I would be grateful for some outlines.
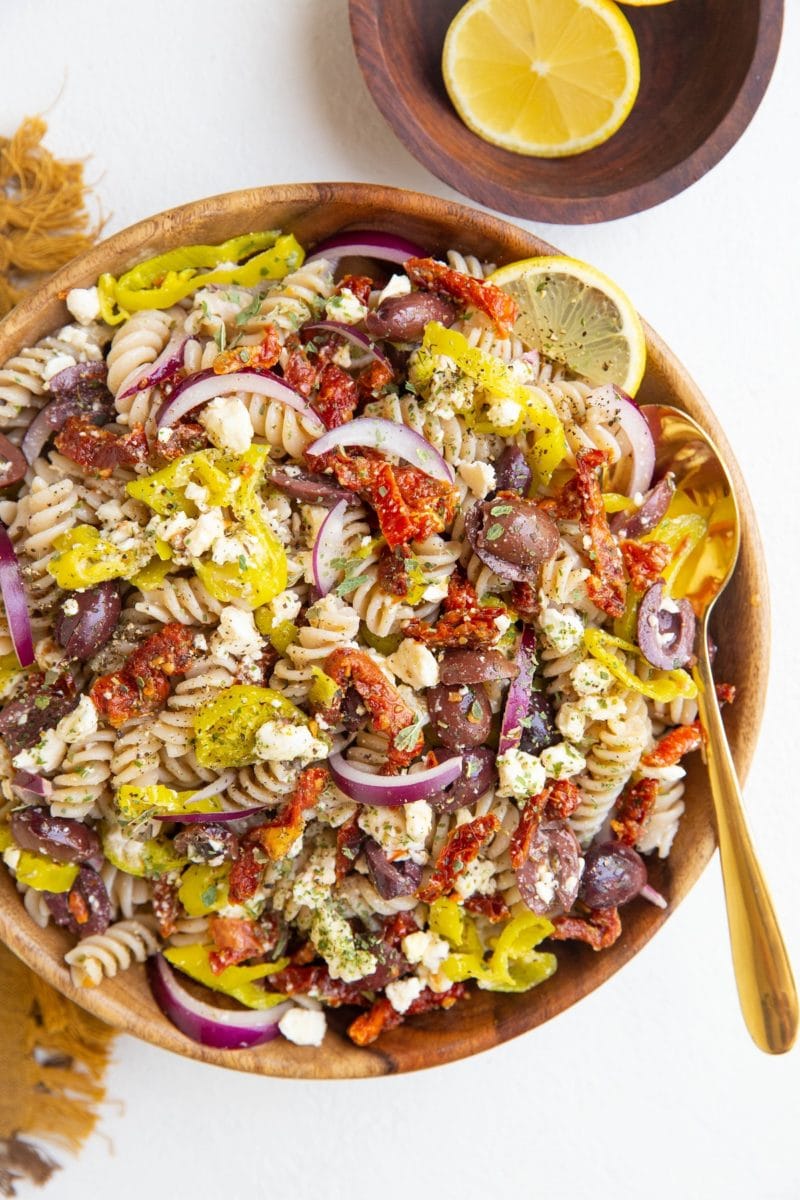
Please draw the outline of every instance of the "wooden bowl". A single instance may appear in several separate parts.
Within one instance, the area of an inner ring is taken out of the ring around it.
[[[590,223],[617,218],[652,207],[688,187],[719,162],[742,135],[762,99],[774,66],[781,36],[783,0],[680,0],[661,6],[623,9],[635,32],[641,59],[641,88],[632,113],[619,131],[606,144],[574,157],[548,160],[517,155],[482,140],[461,122],[447,94],[440,69],[445,32],[464,0],[350,0],[350,23],[357,57],[373,99],[402,142],[434,174],[475,201],[503,212],[540,221],[560,223]]]
[[[715,848],[708,783],[700,760],[693,755],[687,787],[687,808],[670,860],[653,863],[651,880],[671,902],[666,913],[640,900],[625,908],[623,937],[612,948],[598,955],[583,945],[558,945],[559,970],[549,982],[525,995],[513,996],[477,992],[450,1012],[415,1018],[364,1050],[354,1046],[340,1032],[344,1023],[336,1017],[321,1049],[300,1048],[280,1039],[256,1050],[228,1052],[205,1049],[185,1037],[162,1016],[151,997],[143,968],[138,966],[92,990],[74,989],[61,957],[73,940],[58,928],[39,930],[25,912],[8,872],[0,870],[0,937],[33,969],[54,986],[110,1024],[160,1046],[197,1059],[255,1073],[309,1078],[370,1076],[422,1068],[468,1056],[526,1032],[569,1007],[612,975],[656,933],[665,919],[697,879]],[[0,363],[68,319],[62,296],[71,287],[92,285],[103,270],[116,274],[151,255],[187,243],[216,243],[238,234],[274,226],[293,231],[305,246],[346,227],[375,227],[403,235],[439,254],[452,245],[498,264],[554,251],[538,238],[493,217],[458,204],[411,192],[362,184],[304,184],[241,191],[175,208],[124,230],[72,262],[26,299],[0,324]],[[645,402],[677,403],[706,426],[727,458],[741,507],[743,540],[740,567],[718,607],[720,629],[736,629],[736,638],[719,637],[718,677],[744,686],[727,719],[732,749],[742,780],[750,764],[762,711],[767,674],[769,624],[766,576],[756,521],[744,482],[717,420],[680,363],[652,330],[647,329],[649,363],[639,397]]]

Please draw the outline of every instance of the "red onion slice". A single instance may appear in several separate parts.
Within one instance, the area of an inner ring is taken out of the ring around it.
[[[330,510],[320,526],[314,545],[312,555],[312,568],[316,587],[322,596],[331,591],[335,584],[338,573],[332,562],[343,553],[342,541],[344,530],[344,519],[348,504],[342,499]]]
[[[33,463],[53,433],[63,428],[69,417],[85,413],[102,425],[114,417],[114,400],[106,385],[107,370],[105,362],[90,362],[75,364],[62,370],[49,381],[49,391],[52,398],[34,417],[27,429],[21,443],[22,452],[29,463]]]
[[[307,423],[310,430],[319,435],[325,431],[325,426],[319,417],[306,403],[302,397],[271,372],[246,369],[232,373],[219,375],[210,368],[188,377],[180,384],[161,408],[157,418],[158,429],[172,426],[189,411],[220,396],[242,391],[258,394],[283,403],[297,411]]]
[[[502,754],[519,746],[524,728],[523,722],[529,716],[535,671],[537,665],[536,652],[536,639],[534,631],[531,627],[525,625],[515,656],[515,662],[519,670],[516,678],[511,682],[504,709],[500,734],[498,752]]]
[[[644,493],[650,487],[656,460],[654,441],[650,428],[639,408],[630,397],[615,385],[608,384],[594,390],[591,396],[591,401],[609,409],[618,416],[621,429],[631,448],[631,474],[625,490],[627,495],[631,497]]]
[[[153,819],[165,822],[172,822],[178,824],[213,823],[213,824],[233,822],[257,815],[268,810],[270,806],[263,805],[249,808],[206,812],[191,812],[160,814],[154,814]]]
[[[406,426],[386,419],[362,417],[327,432],[307,448],[307,453],[314,457],[342,447],[353,446],[369,447],[405,460],[432,477],[448,483],[453,483],[455,478],[453,471],[436,449],[421,435]]]
[[[172,336],[162,352],[152,364],[147,364],[141,369],[132,382],[118,398],[122,400],[137,392],[156,385],[172,378],[184,366],[184,355],[187,342],[198,340],[181,333]]]
[[[658,907],[665,910],[669,906],[666,898],[649,884],[645,884],[639,891],[639,896]]]
[[[24,668],[30,666],[34,661],[34,651],[32,630],[21,572],[15,550],[4,525],[0,522],[0,589],[6,613],[10,634],[19,663]]]
[[[363,362],[373,359],[390,368],[389,360],[373,343],[368,335],[350,325],[335,321],[324,320],[311,322],[303,326],[300,332],[305,337],[310,338],[322,333],[333,333],[341,337],[364,352],[363,357]]]
[[[147,968],[150,987],[157,1004],[166,1017],[185,1035],[202,1045],[220,1049],[242,1049],[265,1043],[279,1035],[278,1022],[292,1004],[286,1001],[266,1010],[235,1010],[218,1008],[194,997],[179,982],[170,964],[160,954],[148,960]]]
[[[45,799],[52,794],[52,784],[50,780],[36,774],[20,770],[15,773],[11,781],[12,789],[18,794],[26,798]]]
[[[356,767],[345,759],[340,752],[329,757],[328,765],[335,782],[342,792],[356,802],[378,807],[395,807],[426,799],[441,792],[461,776],[462,757],[458,755],[423,771],[400,776],[385,776],[372,774]]]
[[[396,235],[374,230],[351,230],[325,239],[317,245],[313,253],[306,259],[307,263],[323,257],[335,265],[342,257],[365,257],[402,265],[411,258],[426,257],[427,251],[421,247]]]

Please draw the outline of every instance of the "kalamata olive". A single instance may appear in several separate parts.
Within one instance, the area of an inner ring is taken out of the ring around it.
[[[339,719],[347,731],[352,732],[365,728],[369,720],[369,714],[360,695],[354,687],[346,689]]]
[[[563,740],[556,726],[553,707],[551,698],[544,691],[531,691],[527,716],[523,720],[519,749],[536,756],[549,747]]]
[[[312,473],[301,472],[289,475],[286,471],[275,469],[269,477],[269,483],[285,494],[303,503],[328,506],[332,506],[344,499],[349,506],[360,503],[357,495],[339,487],[326,476]]]
[[[462,772],[460,778],[442,793],[429,799],[429,803],[437,812],[453,812],[460,808],[470,806],[486,793],[496,780],[495,752],[486,747],[477,747],[463,751],[462,757]],[[438,763],[454,756],[456,752],[438,750],[435,755]]]
[[[28,468],[28,464],[22,451],[16,446],[4,435],[0,433],[0,488],[10,487],[20,482],[23,478]]]
[[[61,863],[84,863],[90,861],[102,861],[102,851],[98,835],[92,828],[73,818],[52,816],[45,806],[27,807],[12,813],[10,823],[12,835],[19,846],[36,854],[43,855]]]
[[[421,868],[410,860],[406,860],[394,862],[389,860],[382,848],[375,840],[370,838],[366,841],[364,849],[370,878],[375,888],[383,899],[392,899],[401,896],[413,895],[421,880]]]
[[[458,314],[454,304],[442,297],[426,292],[413,292],[405,295],[396,295],[388,297],[365,318],[365,327],[372,337],[398,342],[412,342],[420,340],[428,323],[435,321],[447,326],[451,325]]]
[[[532,472],[524,456],[517,446],[507,445],[494,464],[496,479],[496,486],[498,490],[510,490],[525,494],[530,486],[532,478]]]
[[[53,727],[78,704],[79,697],[72,672],[66,671],[52,679],[53,672],[36,672],[28,675],[14,697],[5,705],[0,713],[0,735],[12,757],[20,751],[36,744],[44,730]]]
[[[512,492],[498,492],[494,498],[473,505],[466,516],[465,529],[469,541],[479,558],[502,578],[518,582],[537,583],[541,565],[555,554],[559,543],[559,531],[553,519],[533,502],[523,499]]]
[[[617,842],[608,842],[590,848],[585,857],[585,866],[580,888],[580,898],[591,908],[613,907],[626,904],[636,896],[647,882],[647,869],[640,855],[632,848]]]
[[[88,415],[94,424],[102,425],[110,421],[115,414],[113,397],[106,386],[107,372],[106,364],[102,361],[75,364],[59,372],[49,382],[50,402],[39,411],[28,427],[22,440],[21,448],[28,462],[32,463],[40,453],[53,433],[62,429],[69,418],[84,413]]]
[[[628,539],[640,537],[649,532],[659,523],[666,513],[675,490],[674,475],[668,474],[646,493],[642,505],[632,511],[624,511],[614,515],[609,522],[610,529],[619,537]]]
[[[68,658],[86,662],[109,641],[118,620],[121,607],[119,590],[114,582],[107,581],[80,592],[70,592],[62,602],[54,623],[54,635],[56,640],[64,649]]]
[[[446,650],[440,664],[440,682],[447,685],[471,684],[498,679],[514,679],[519,671],[518,666],[499,651],[489,648],[481,647],[476,649],[456,648]]]
[[[82,938],[104,932],[111,922],[111,904],[104,882],[96,870],[83,865],[69,893],[43,893],[45,901],[57,925],[67,928],[71,933]]]
[[[692,658],[696,626],[695,616],[690,603],[685,599],[675,601],[664,595],[664,582],[660,579],[648,589],[641,601],[637,624],[637,632],[639,647],[649,663],[656,668],[669,670],[683,667]]]
[[[434,732],[438,741],[447,748],[460,751],[483,744],[489,735],[491,719],[491,708],[485,688],[480,684],[451,687],[442,684],[427,690],[427,704]]]
[[[532,838],[528,859],[516,872],[518,886],[522,899],[531,910],[539,915],[552,915],[569,911],[577,897],[581,878],[581,861],[580,848],[574,833],[565,822],[549,822],[539,826]]]
[[[378,991],[410,969],[409,964],[400,950],[383,940],[370,946],[370,950],[379,962],[374,972],[358,981],[363,991]]]
[[[204,822],[184,827],[174,838],[173,847],[179,856],[188,858],[191,863],[218,866],[227,860],[233,860],[238,856],[239,840],[236,834],[224,825]]]

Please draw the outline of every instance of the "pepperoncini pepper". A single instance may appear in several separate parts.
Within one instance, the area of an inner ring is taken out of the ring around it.
[[[149,814],[176,814],[190,812],[212,813],[221,811],[222,803],[219,796],[208,797],[196,802],[191,801],[195,792],[189,791],[179,792],[163,785],[153,785],[142,787],[127,784],[121,786],[115,794],[115,804],[118,812],[126,820],[134,820]]]
[[[697,687],[689,674],[684,669],[664,670],[650,669],[648,678],[644,679],[634,674],[614,653],[615,649],[621,649],[627,654],[644,659],[641,650],[635,645],[598,628],[589,627],[584,630],[584,642],[591,655],[607,667],[610,673],[626,687],[636,691],[648,698],[663,703],[668,703],[679,698],[694,698],[697,694]]]
[[[292,235],[281,235],[277,229],[235,237],[218,245],[191,245],[178,248],[142,262],[116,279],[111,274],[103,274],[97,282],[102,319],[110,324],[118,324],[135,310],[167,308],[199,289],[212,284],[252,287],[266,279],[279,279],[303,264],[304,251]]]
[[[536,434],[530,457],[530,465],[538,484],[547,484],[566,453],[567,445],[562,423],[543,399],[515,378],[509,367],[496,357],[470,345],[465,336],[434,321],[426,326],[422,344],[410,373],[411,381],[417,389],[423,389],[431,382],[438,355],[453,360],[461,372],[472,380],[478,393],[478,407],[470,413],[462,414],[478,433],[491,433],[510,438],[527,429]],[[515,415],[507,421],[499,422],[488,415],[496,401],[511,401],[515,407]]]
[[[232,685],[199,708],[194,717],[195,751],[198,762],[201,766],[217,769],[243,766],[256,761],[255,750],[256,735],[260,727],[269,721],[278,719],[289,720],[297,724],[307,724],[307,717],[287,698],[273,689],[250,685]]]
[[[9,867],[13,871],[18,882],[34,890],[58,893],[69,892],[79,872],[78,864],[59,863],[45,856],[36,854],[18,847],[7,824],[1,824],[0,829],[0,855],[4,856]]]
[[[220,910],[228,906],[228,877],[230,870],[230,862],[214,868],[205,864],[192,864],[182,873],[178,894],[178,898],[189,917],[200,917]]]
[[[453,898],[442,897],[431,905],[429,919],[430,928],[451,944],[453,951],[443,964],[442,970],[454,983],[474,978],[481,989],[502,992],[523,992],[550,977],[556,971],[557,961],[554,955],[536,951],[538,944],[552,933],[553,925],[544,918],[531,913],[523,913],[508,921],[497,938],[491,941],[491,953],[488,957],[474,921]]]
[[[79,525],[59,536],[54,543],[56,552],[47,564],[47,569],[60,587],[66,590],[84,589],[104,581],[127,576],[135,572],[142,564],[143,550],[138,546],[128,550],[122,550],[100,534],[93,526]]]
[[[251,1009],[269,1009],[285,999],[281,994],[267,992],[257,985],[256,981],[282,970],[290,961],[285,958],[272,963],[260,964],[252,967],[231,965],[216,974],[211,968],[209,956],[214,947],[208,945],[169,946],[163,953],[168,962],[186,975],[212,989],[230,996]]]

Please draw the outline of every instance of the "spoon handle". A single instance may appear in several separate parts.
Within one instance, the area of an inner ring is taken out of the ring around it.
[[[702,724],[707,734],[706,756],[714,805],[734,969],[741,1007],[749,1033],[761,1051],[776,1054],[787,1052],[795,1041],[798,1025],[798,998],[790,964],[771,899],[754,851],[743,810],[741,792],[717,701],[712,673],[706,650],[706,638],[702,635],[698,665],[702,685],[698,701]]]

